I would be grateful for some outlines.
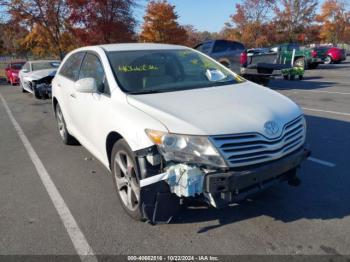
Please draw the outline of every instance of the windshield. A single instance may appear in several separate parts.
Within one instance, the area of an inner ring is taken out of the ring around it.
[[[42,70],[47,69],[58,68],[60,64],[59,62],[55,61],[46,61],[48,62],[43,62],[33,63],[32,66],[32,71]]]
[[[18,70],[22,69],[22,68],[24,64],[25,63],[12,63],[11,65],[11,69]]]
[[[112,68],[119,84],[126,93],[138,94],[164,92],[176,91],[238,83],[243,81],[243,79],[229,71],[223,66],[204,56],[199,53],[189,50],[151,50],[129,51],[121,51],[109,52],[108,55]]]

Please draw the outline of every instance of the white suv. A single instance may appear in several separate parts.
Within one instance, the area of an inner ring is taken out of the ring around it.
[[[169,222],[185,198],[199,198],[213,206],[219,208],[241,200],[254,193],[278,182],[287,181],[292,185],[297,185],[296,169],[309,153],[305,147],[306,123],[301,109],[288,98],[276,92],[245,80],[207,56],[197,51],[181,46],[157,44],[112,44],[77,49],[66,56],[53,81],[53,105],[61,137],[66,144],[80,143],[85,147],[111,171],[116,190],[124,208],[133,218],[155,222]]]

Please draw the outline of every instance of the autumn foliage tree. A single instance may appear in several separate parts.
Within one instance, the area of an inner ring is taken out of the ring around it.
[[[65,19],[67,15],[67,11],[66,1],[62,0],[0,0],[0,5],[4,8],[11,17],[12,22],[23,25],[31,31],[34,30],[33,34],[34,36],[39,29],[44,35],[41,41],[37,41],[36,46],[37,49],[42,48],[43,50],[50,46],[55,55],[63,57],[65,50],[62,40],[63,40],[63,34],[65,31]]]
[[[296,42],[306,38],[300,34],[302,34],[308,30],[310,25],[314,22],[316,14],[316,10],[318,2],[317,0],[280,0],[280,7],[275,8],[276,18],[275,23],[276,27],[276,31],[280,34],[280,40],[288,42]]]
[[[178,16],[175,10],[175,6],[171,5],[165,0],[153,0],[148,3],[146,13],[144,17],[144,23],[142,27],[142,31],[140,35],[140,40],[143,42],[165,43],[174,44],[185,44],[187,40],[186,30],[177,22]]]
[[[231,23],[226,24],[225,34],[232,40],[237,40],[242,42],[248,46],[263,46],[269,44],[269,41],[266,35],[266,26],[269,21],[269,14],[274,6],[275,0],[245,0],[241,3],[236,4],[236,11],[231,17]]]
[[[111,43],[124,42],[130,42],[135,41],[135,31],[136,22],[133,16],[132,9],[135,4],[135,0],[67,0],[70,11],[69,19],[70,29],[81,45],[90,45]]]
[[[322,23],[321,33],[320,34],[320,38],[325,42],[336,44],[340,42],[350,42],[350,12],[345,9],[345,3],[339,0],[326,0],[323,4],[321,10],[321,14],[317,15],[317,20]]]

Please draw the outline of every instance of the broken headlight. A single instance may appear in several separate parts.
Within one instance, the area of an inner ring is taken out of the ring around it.
[[[148,129],[146,129],[146,133],[153,143],[155,143],[158,147],[160,152],[163,156],[166,161],[172,161],[185,163],[202,164],[219,167],[225,167],[227,166],[224,160],[206,136],[199,136],[183,135],[167,133]]]

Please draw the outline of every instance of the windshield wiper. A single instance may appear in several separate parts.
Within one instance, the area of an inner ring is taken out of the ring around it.
[[[146,94],[161,93],[166,92],[173,91],[173,89],[165,89],[161,90],[157,89],[151,89],[150,90],[138,91],[134,91],[128,92],[126,93],[135,95],[142,94]]]

